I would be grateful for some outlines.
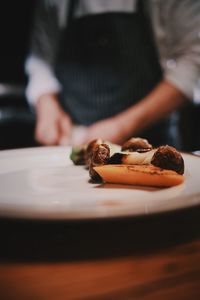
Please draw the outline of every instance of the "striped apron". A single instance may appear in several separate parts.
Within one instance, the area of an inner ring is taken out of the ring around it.
[[[146,96],[158,83],[162,78],[162,72],[148,18],[144,13],[142,7],[139,7],[138,11],[133,13],[107,13],[94,15],[90,15],[78,18],[70,17],[67,28],[62,31],[61,45],[57,60],[56,70],[57,76],[62,84],[63,88],[61,96],[61,102],[64,108],[71,116],[74,123],[87,126],[95,122],[115,115],[131,106]],[[171,143],[168,128],[169,123],[167,119],[155,125],[146,131],[141,133],[141,136],[148,139],[155,145],[167,143]]]

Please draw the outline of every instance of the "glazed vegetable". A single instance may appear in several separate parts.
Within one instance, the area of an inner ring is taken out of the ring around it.
[[[184,176],[179,174],[172,170],[165,170],[155,166],[151,165],[112,165],[106,164],[108,165],[97,166],[93,168],[100,176],[104,182],[112,183],[136,185],[143,186],[164,187],[168,187],[178,185],[184,182]]]

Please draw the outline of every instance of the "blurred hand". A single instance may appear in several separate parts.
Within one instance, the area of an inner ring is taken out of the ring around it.
[[[125,122],[126,120],[116,116],[117,117],[114,117],[99,121],[95,123],[88,127],[83,137],[82,141],[80,141],[82,144],[90,141],[97,138],[101,138],[107,141],[109,141],[113,143],[120,144],[127,140],[128,136],[128,135],[126,131],[126,126],[124,127]]]
[[[72,125],[70,117],[65,113],[59,104],[56,96],[52,94],[48,94],[41,96],[38,100],[36,104],[36,111],[37,117],[35,133],[35,137],[38,142],[45,145],[49,145],[66,144],[70,138]]]

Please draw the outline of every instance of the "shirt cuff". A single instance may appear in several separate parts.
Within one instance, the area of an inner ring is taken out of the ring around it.
[[[25,91],[26,97],[29,103],[30,104],[34,106],[39,98],[43,95],[49,93],[59,93],[61,90],[61,86],[54,74],[51,67],[47,64],[38,58],[36,57],[31,57],[29,58],[28,58],[25,64],[25,69],[27,76],[28,74],[29,81],[28,79],[28,84]]]
[[[198,67],[195,66],[191,61],[183,59],[178,60],[168,60],[166,63],[164,78],[165,79],[170,82],[176,87],[188,98],[192,100],[194,99],[194,92],[199,76],[199,72]]]

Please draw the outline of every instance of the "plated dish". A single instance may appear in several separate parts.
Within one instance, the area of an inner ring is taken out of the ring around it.
[[[121,217],[160,213],[189,207],[200,204],[200,186],[199,181],[200,157],[194,155],[182,153],[185,164],[185,181],[179,185],[167,188],[141,187],[132,185],[128,185],[107,183],[89,183],[88,171],[84,166],[75,166],[70,159],[71,147],[59,146],[61,147],[42,147],[25,149],[2,151],[0,153],[0,216],[9,217],[39,219],[88,219]]]
[[[184,173],[185,169],[184,160],[180,152],[174,147],[167,145],[162,145],[158,147],[153,147],[146,139],[138,137],[132,137],[123,144],[119,145],[108,142],[101,139],[95,139],[86,144],[73,147],[70,157],[74,164],[75,165],[84,165],[88,168],[90,177],[93,182],[116,183],[129,185],[161,187],[169,187],[181,184],[185,180]]]

